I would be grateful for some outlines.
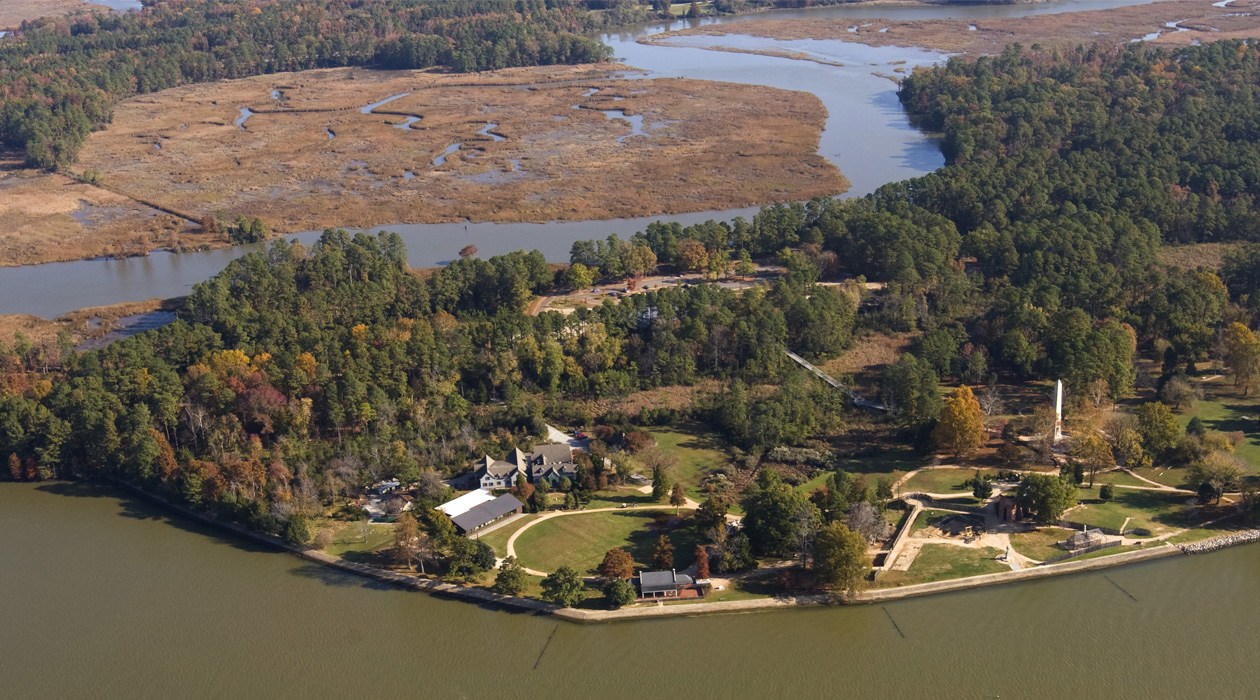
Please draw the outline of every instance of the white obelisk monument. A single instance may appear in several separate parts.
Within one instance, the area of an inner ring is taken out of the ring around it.
[[[1054,428],[1054,441],[1056,442],[1062,439],[1062,411],[1063,389],[1063,384],[1061,380],[1056,380],[1055,391],[1055,414],[1056,418]]]

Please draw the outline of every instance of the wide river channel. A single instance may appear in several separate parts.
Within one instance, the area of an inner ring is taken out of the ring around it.
[[[1092,573],[870,606],[835,607],[584,626],[405,591],[269,551],[179,518],[125,494],[93,484],[0,484],[0,624],[0,698],[546,698],[670,697],[735,699],[772,698],[1254,698],[1259,684],[1260,547],[1246,546],[1195,557],[1179,557]]]
[[[936,141],[911,126],[897,98],[895,82],[878,75],[943,61],[946,55],[914,48],[874,47],[840,41],[779,41],[743,36],[691,37],[680,40],[686,47],[637,44],[640,37],[699,24],[732,23],[763,18],[853,18],[856,24],[871,17],[910,19],[1006,17],[1099,9],[1144,3],[1149,0],[1062,0],[1058,2],[1003,5],[914,6],[836,6],[803,10],[781,10],[737,17],[662,22],[602,36],[620,62],[648,71],[652,77],[678,77],[763,85],[814,93],[824,104],[829,115],[818,152],[835,163],[853,184],[845,196],[865,195],[884,184],[928,173],[944,164]],[[103,259],[0,268],[0,314],[24,313],[51,318],[79,308],[187,294],[195,283],[206,279],[252,247],[244,247],[178,254],[156,252],[146,257],[119,260]],[[430,267],[451,260],[464,245],[475,244],[483,257],[521,249],[539,249],[552,261],[567,262],[573,240],[605,237],[613,232],[627,237],[653,221],[666,220],[686,224],[754,215],[756,208],[652,217],[539,224],[509,223],[392,224],[371,229],[396,231],[405,238],[413,267]],[[700,47],[715,44],[757,50],[802,52],[838,66],[771,56],[709,51]],[[308,243],[319,235],[313,232],[295,236]],[[121,10],[131,6],[132,0],[113,0]]]
[[[1245,546],[1196,557],[1177,557],[1100,572],[869,606],[843,607],[583,626],[404,591],[271,552],[175,516],[126,494],[94,484],[0,484],[0,592],[0,698],[562,698],[666,696],[733,699],[758,698],[1255,698],[1260,684],[1260,547]],[[232,254],[222,253],[0,269],[0,299],[6,313],[25,310],[46,290],[69,288],[57,312],[86,305],[177,294],[217,270]],[[862,161],[846,161],[850,148],[872,159],[868,167],[893,179],[939,166],[939,159],[908,126],[894,102],[878,94],[888,81],[874,78],[870,90],[849,96],[851,114],[879,114],[885,124],[836,122],[846,99],[813,86],[833,114],[822,147],[859,187]],[[799,61],[639,46],[629,35],[609,39],[628,62],[666,74],[795,86],[836,77],[825,67]],[[417,262],[472,239],[485,253],[534,246],[562,259],[572,237],[635,230],[627,221],[617,227],[593,222],[563,234],[564,250],[548,248],[542,229],[470,226],[468,239],[435,227],[388,227],[405,233]],[[827,8],[809,16],[984,16],[1119,5],[1082,2],[1043,6],[930,8]],[[873,144],[842,140],[847,126],[887,135],[890,155]],[[510,232],[516,240],[492,248],[494,231]],[[19,284],[14,271],[40,271]],[[160,259],[173,271],[158,273]]]

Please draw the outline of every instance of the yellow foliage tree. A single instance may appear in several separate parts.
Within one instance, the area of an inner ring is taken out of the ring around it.
[[[983,413],[975,396],[967,385],[962,385],[946,399],[937,425],[933,431],[933,438],[941,450],[952,452],[956,457],[971,452],[983,443],[984,435]]]
[[[304,373],[309,381],[315,380],[318,363],[314,356],[308,352],[303,352],[296,358],[295,363],[297,369]]]
[[[1229,326],[1224,335],[1225,355],[1225,365],[1235,373],[1235,385],[1241,387],[1245,396],[1260,375],[1260,340],[1245,324],[1234,322]]]

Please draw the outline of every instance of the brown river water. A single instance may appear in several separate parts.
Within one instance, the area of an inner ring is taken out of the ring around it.
[[[1178,557],[1091,573],[890,603],[583,626],[405,591],[315,565],[193,523],[119,491],[91,484],[0,484],[0,698],[334,698],[367,697],[476,698],[569,698],[666,695],[693,698],[1186,698],[1253,698],[1260,683],[1260,589],[1260,547],[1244,546],[1195,557]]]

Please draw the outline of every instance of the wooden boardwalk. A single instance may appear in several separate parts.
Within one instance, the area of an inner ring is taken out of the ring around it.
[[[884,412],[888,410],[884,405],[864,398],[800,356],[789,350],[785,350],[788,357],[814,374],[820,379],[831,386],[844,392],[854,403],[856,407]]]

